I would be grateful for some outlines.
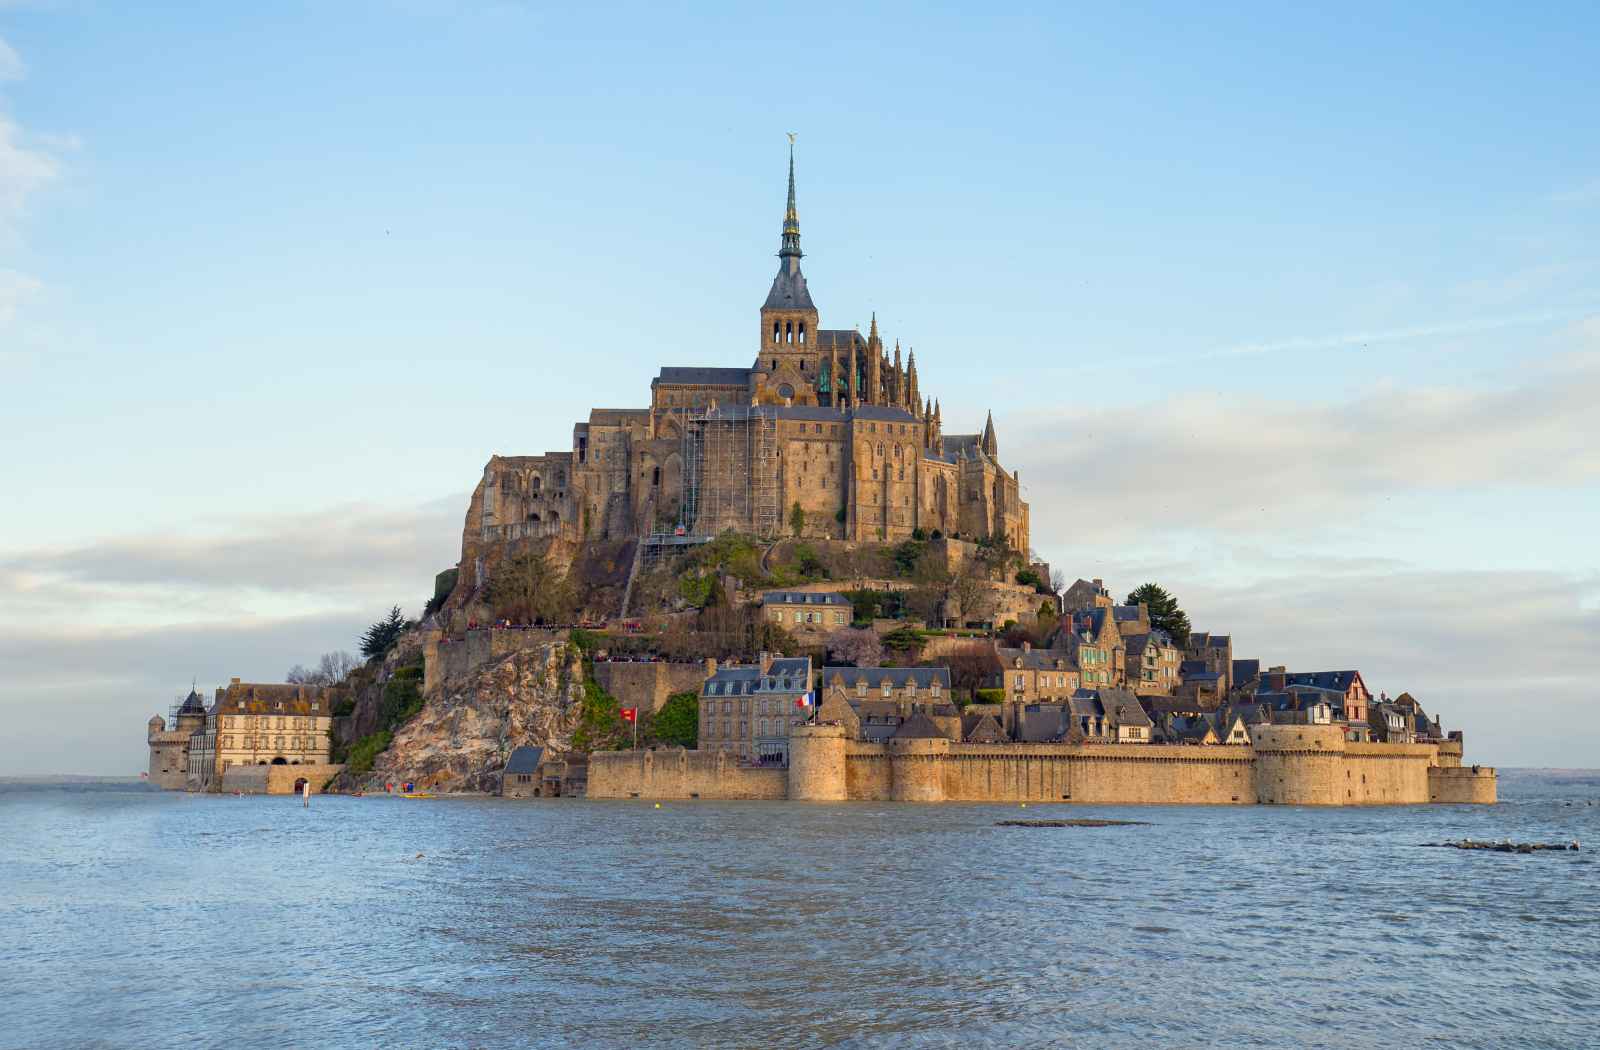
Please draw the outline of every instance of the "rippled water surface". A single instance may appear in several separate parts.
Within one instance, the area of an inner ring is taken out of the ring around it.
[[[199,797],[129,788],[0,787],[0,1047],[349,1047],[1047,1045],[1600,1047],[1600,772],[1583,778],[1506,774],[1500,806],[1338,810],[1060,806],[708,803],[376,799]],[[1461,837],[1583,841],[1582,852],[1520,856],[1418,848],[1418,843]],[[1008,829],[993,822],[1017,816],[1128,817],[1151,825],[1097,829]]]

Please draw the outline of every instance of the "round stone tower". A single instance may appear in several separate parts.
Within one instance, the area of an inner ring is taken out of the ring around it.
[[[846,728],[836,724],[794,726],[790,733],[790,758],[788,780],[788,796],[791,800],[814,801],[844,801],[848,797],[846,775]]]
[[[943,785],[943,766],[949,750],[949,741],[941,737],[892,738],[887,744],[891,766],[891,798],[896,801],[934,802],[944,801],[946,796]]]
[[[1264,804],[1310,805],[1337,805],[1343,802],[1341,790],[1345,745],[1343,727],[1332,725],[1258,725],[1251,728],[1254,755],[1257,802]]]

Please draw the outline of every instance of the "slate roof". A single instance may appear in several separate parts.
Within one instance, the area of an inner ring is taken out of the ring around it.
[[[829,605],[837,605],[850,606],[851,602],[841,594],[834,592],[796,592],[772,591],[763,593],[761,601],[763,605],[786,604]]]
[[[946,692],[950,684],[950,673],[948,667],[876,668],[861,668],[850,666],[825,666],[822,670],[822,682],[825,688],[831,684],[836,672],[841,675],[848,689],[853,689],[858,681],[865,679],[869,690],[881,690],[883,682],[887,680],[896,691],[902,690],[909,681],[915,681],[919,691],[927,689],[936,680]]]
[[[530,746],[520,746],[513,750],[504,769],[504,774],[532,774],[537,772],[542,758],[542,748]]]
[[[1069,737],[1074,724],[1073,719],[1074,712],[1070,703],[1035,703],[1024,705],[1017,727],[1019,741],[1030,743],[1041,743],[1057,741]]]
[[[903,408],[881,405],[859,405],[852,412],[853,417],[867,420],[909,423],[920,422],[917,418]]]
[[[702,695],[707,697],[769,695],[797,695],[808,691],[810,687],[810,658],[774,658],[767,674],[763,676],[758,665],[730,665],[719,667],[715,674],[707,678],[702,688]]]
[[[1236,683],[1242,683],[1255,678],[1260,674],[1260,659],[1240,659],[1231,661],[1231,680]]]
[[[1312,686],[1346,692],[1360,673],[1354,670],[1337,671],[1290,673],[1285,676],[1286,684]]]
[[[1037,671],[1060,671],[1075,670],[1076,666],[1067,653],[1057,650],[1037,649],[1027,650],[1016,648],[998,647],[996,653],[1002,665],[1002,670],[1015,670],[1020,659],[1022,668]]]
[[[216,713],[281,714],[311,715],[320,716],[330,713],[331,704],[326,701],[327,694],[324,687],[286,684],[263,684],[241,683],[229,685],[215,705]]]
[[[977,721],[965,734],[965,742],[972,743],[993,744],[1007,742],[1002,726],[992,715],[984,714]]]
[[[700,367],[685,367],[663,366],[658,376],[652,384],[747,386],[751,370],[746,368]]]
[[[803,309],[814,310],[815,306],[809,294],[805,278],[799,267],[797,259],[791,261],[786,259],[780,263],[780,267],[763,305],[763,309]]]
[[[831,347],[836,347],[847,351],[852,344],[859,348],[866,346],[866,340],[856,331],[848,329],[838,330],[823,329],[817,332],[817,348],[826,350]]]
[[[1153,723],[1145,712],[1136,695],[1127,689],[1108,688],[1100,690],[1100,704],[1107,718],[1116,725],[1152,727]]]
[[[1112,609],[1114,617],[1118,622],[1137,621],[1142,619],[1139,605],[1114,605]]]
[[[205,713],[204,701],[198,692],[193,687],[179,708],[178,714],[201,714]]]
[[[938,726],[926,715],[917,711],[904,721],[893,734],[892,739],[938,739],[945,738],[945,734],[939,730]]]

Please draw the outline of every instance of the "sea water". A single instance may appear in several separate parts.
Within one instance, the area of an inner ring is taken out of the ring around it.
[[[837,804],[382,798],[193,796],[126,785],[0,785],[0,1047],[1081,1046],[1085,1047],[1600,1047],[1600,775],[1505,774],[1499,806],[1343,809],[847,803]],[[1522,855],[1421,848],[1422,843],[1463,838],[1583,842],[1582,851]],[[995,826],[1015,817],[1105,817],[1149,822],[1125,827],[1037,829]]]

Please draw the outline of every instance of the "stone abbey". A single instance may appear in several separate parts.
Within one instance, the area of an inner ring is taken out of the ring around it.
[[[777,273],[759,313],[756,353],[749,367],[663,367],[652,381],[649,408],[595,409],[573,428],[571,449],[534,456],[493,456],[474,491],[464,528],[463,569],[482,564],[481,553],[509,541],[547,536],[577,541],[630,538],[658,532],[703,537],[729,529],[766,538],[797,529],[801,536],[852,541],[898,541],[919,529],[970,538],[1003,536],[1016,551],[1029,549],[1028,506],[1020,500],[1017,475],[1001,467],[992,415],[980,434],[945,434],[940,404],[923,391],[914,354],[886,346],[874,316],[866,336],[854,329],[824,329],[803,272],[791,145],[788,190]]]

